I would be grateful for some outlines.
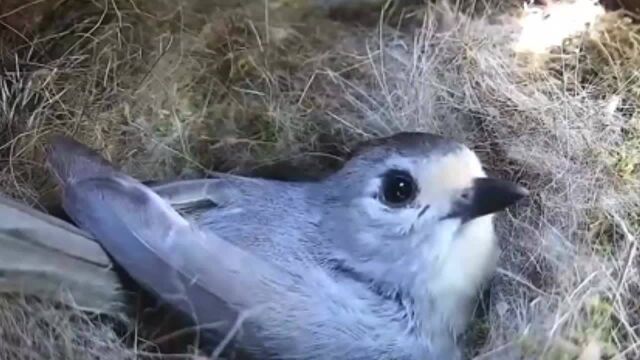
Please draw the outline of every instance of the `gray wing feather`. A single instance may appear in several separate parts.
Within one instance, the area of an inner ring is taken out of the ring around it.
[[[118,172],[95,153],[68,139],[60,138],[54,140],[48,160],[63,186],[63,206],[71,218],[83,228],[97,238],[110,255],[136,280],[165,300],[189,314],[200,324],[222,323],[224,328],[232,325],[240,311],[245,311],[260,305],[260,297],[252,296],[252,290],[260,289],[264,278],[286,280],[286,274],[279,274],[275,267],[211,234],[206,235],[184,219],[166,202],[148,188],[136,180]]]
[[[269,273],[275,270],[249,254],[214,236],[209,235],[205,238],[200,230],[189,224],[155,194],[142,186],[119,178],[82,180],[67,189],[64,201],[65,208],[78,224],[95,234],[107,251],[130,275],[144,286],[189,315],[200,325],[214,326],[221,331],[227,331],[232,326],[240,312],[259,305],[258,298],[250,296],[251,290],[258,286],[262,276],[278,277]],[[259,271],[260,276],[246,276],[248,267]]]

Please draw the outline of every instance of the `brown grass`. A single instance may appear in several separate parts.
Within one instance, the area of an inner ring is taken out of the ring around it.
[[[0,298],[0,323],[2,327],[0,331],[0,337],[2,341],[0,348],[0,358],[5,359],[67,359],[82,360],[86,359],[121,360],[135,359],[135,352],[122,345],[121,340],[110,326],[80,312],[58,307],[50,302],[11,296]]]
[[[469,353],[483,359],[595,359],[594,351],[630,359],[639,358],[640,316],[638,258],[640,141],[638,77],[640,29],[610,14],[593,34],[577,37],[541,60],[538,67],[514,55],[510,44],[519,30],[512,22],[479,17],[437,15],[420,7],[387,8],[382,22],[377,11],[366,21],[335,21],[313,10],[303,1],[272,1],[267,12],[264,2],[196,1],[176,3],[161,0],[129,1],[120,0],[78,6],[72,2],[56,9],[55,18],[15,51],[2,54],[1,93],[0,183],[5,191],[29,204],[45,206],[55,200],[41,157],[42,135],[61,130],[101,149],[133,175],[145,179],[193,176],[210,169],[281,176],[322,174],[338,165],[344,152],[359,139],[400,130],[421,129],[452,136],[475,148],[493,173],[522,182],[532,191],[532,200],[501,216],[499,223],[503,252],[500,269],[492,286],[486,316],[478,319],[470,330]],[[94,341],[77,340],[111,358],[125,358],[131,354],[105,326],[91,322],[91,331],[80,330],[68,320],[85,317],[57,309],[46,327],[62,318],[66,336],[54,337],[34,332],[30,340],[46,342],[52,349],[86,335]],[[23,334],[27,323],[53,308],[8,300],[0,304],[0,322]],[[62,358],[80,358],[87,349],[77,346],[74,354]],[[11,358],[34,358],[26,351]],[[95,347],[96,338],[110,343]]]

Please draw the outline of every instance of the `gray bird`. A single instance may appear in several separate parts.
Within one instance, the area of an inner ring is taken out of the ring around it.
[[[487,177],[476,154],[463,144],[430,133],[406,132],[361,143],[341,169],[316,182],[289,182],[221,174],[209,179],[177,181],[149,187],[118,170],[92,150],[66,137],[56,137],[51,143],[48,161],[63,188],[63,207],[72,219],[99,241],[108,253],[139,283],[189,315],[199,325],[216,324],[213,332],[222,336],[233,329],[236,343],[260,359],[460,359],[456,337],[465,329],[475,297],[495,269],[499,251],[493,225],[493,215],[528,195],[527,190],[511,182]]]

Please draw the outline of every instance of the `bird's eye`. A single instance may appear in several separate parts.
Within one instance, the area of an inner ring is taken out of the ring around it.
[[[414,200],[417,194],[417,187],[413,178],[408,172],[401,170],[390,170],[383,175],[381,193],[382,191],[382,199],[388,206],[395,207],[403,206]]]

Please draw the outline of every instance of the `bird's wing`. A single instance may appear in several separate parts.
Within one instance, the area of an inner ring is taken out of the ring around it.
[[[183,218],[161,197],[138,181],[116,170],[95,152],[68,138],[58,137],[51,142],[48,161],[63,187],[63,207],[72,219],[82,228],[93,235],[113,258],[139,283],[190,315],[200,325],[220,324],[222,330],[229,328],[240,313],[260,306],[268,292],[262,292],[257,297],[254,291],[264,290],[264,282],[275,278],[286,283],[290,276],[278,268],[210,233],[206,234]]]
[[[215,234],[251,253],[278,262],[281,266],[285,254],[311,252],[317,250],[322,242],[317,241],[318,233],[317,225],[320,220],[320,206],[314,205],[313,200],[308,198],[306,192],[308,183],[297,183],[221,174],[213,178],[176,181],[164,184],[154,185],[149,187],[166,201],[186,219],[190,222],[200,226],[204,230]]]

